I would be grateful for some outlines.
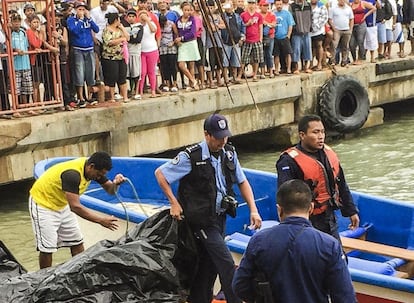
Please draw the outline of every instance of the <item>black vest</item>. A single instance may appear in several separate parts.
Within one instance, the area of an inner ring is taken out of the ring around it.
[[[210,159],[202,160],[202,150],[199,144],[188,147],[185,151],[188,155],[190,159],[192,168],[190,173],[180,180],[178,191],[178,199],[183,209],[185,219],[190,225],[200,227],[207,226],[216,220],[216,203],[217,189],[215,177],[215,170],[212,165]],[[221,151],[220,156],[222,160],[222,171],[224,172],[227,186],[226,187],[227,194],[234,196],[234,192],[231,186],[236,182],[234,156],[234,147],[226,143],[225,148],[225,153]]]

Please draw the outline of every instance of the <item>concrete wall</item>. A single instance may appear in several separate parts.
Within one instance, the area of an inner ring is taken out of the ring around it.
[[[282,76],[253,83],[230,86],[229,91],[225,88],[195,92],[185,92],[158,98],[74,111],[10,120],[0,120],[0,184],[31,178],[34,164],[41,159],[57,156],[86,156],[97,150],[105,150],[116,156],[132,156],[165,151],[200,141],[203,137],[202,125],[205,117],[217,110],[228,117],[233,135],[241,135],[267,129],[275,129],[273,136],[294,136],[295,132],[289,127],[305,113],[315,113],[317,108],[317,98],[322,86],[333,74],[329,70],[312,74],[302,74],[298,76]],[[338,68],[338,73],[345,73],[353,75],[368,89],[372,114],[368,119],[367,125],[376,125],[382,123],[383,112],[381,108],[372,108],[385,103],[406,100],[414,96],[412,60],[400,60],[395,62]]]

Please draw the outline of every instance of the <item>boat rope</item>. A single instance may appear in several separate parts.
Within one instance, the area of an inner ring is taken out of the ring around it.
[[[119,187],[121,186],[117,186],[115,190],[115,195],[123,208],[125,213],[126,221],[126,225],[125,236],[126,242],[130,242],[128,240],[130,239],[129,236],[128,232],[129,228],[129,216],[126,204],[125,203],[122,199],[119,193]],[[125,178],[125,182],[123,183],[127,182],[130,186],[133,192],[136,201],[143,214],[147,217],[149,217],[149,216],[146,212],[144,207],[143,207],[140,199],[134,185],[130,179],[126,177]]]

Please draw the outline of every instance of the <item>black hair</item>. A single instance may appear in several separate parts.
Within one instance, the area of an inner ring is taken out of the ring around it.
[[[159,23],[161,28],[163,29],[165,26],[167,22],[167,20],[168,20],[166,16],[162,14],[160,14],[159,17]]]
[[[114,23],[118,18],[119,20],[119,16],[118,13],[116,13],[110,12],[112,13],[108,13],[104,16],[107,18],[108,22],[109,25],[110,23],[110,25]]]
[[[185,1],[181,3],[180,8],[182,9],[186,6],[192,6],[189,2]]]
[[[277,202],[280,207],[282,207],[287,214],[292,213],[296,211],[305,211],[309,210],[312,200],[312,193],[308,185],[304,181],[297,179],[293,179],[287,181],[280,186],[277,193]]]
[[[20,13],[19,15],[16,11],[16,13],[13,13],[9,15],[10,17],[10,21],[21,21],[22,19],[20,15]]]
[[[309,122],[315,121],[319,122],[321,121],[321,117],[317,115],[313,115],[313,114],[311,115],[306,115],[301,118],[298,123],[298,131],[306,133],[308,128],[309,128]]]
[[[108,171],[112,169],[112,161],[110,156],[108,153],[101,151],[92,154],[88,159],[86,165],[94,164],[95,169],[100,170],[106,169]]]

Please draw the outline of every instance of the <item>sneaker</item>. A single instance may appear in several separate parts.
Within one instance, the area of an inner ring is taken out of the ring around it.
[[[266,76],[264,75],[260,75],[260,77],[258,78],[262,79],[266,79]]]
[[[73,111],[76,109],[70,105],[66,105],[65,108],[66,111]],[[73,103],[75,102],[70,102]]]
[[[134,96],[134,100],[141,100],[141,95],[138,94]]]
[[[78,107],[81,108],[85,108],[87,105],[85,101],[83,100],[79,100],[77,103]]]
[[[119,94],[115,94],[114,99],[116,100],[120,100],[124,98]]]
[[[90,106],[95,106],[99,103],[98,102],[97,100],[92,100],[86,103]]]
[[[165,92],[169,92],[170,90],[168,86],[164,86],[163,88],[162,86],[162,91]]]
[[[171,92],[178,92],[178,88],[174,86],[174,87],[171,88]]]

